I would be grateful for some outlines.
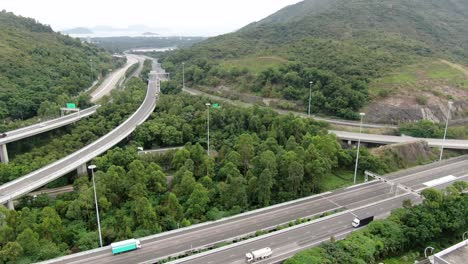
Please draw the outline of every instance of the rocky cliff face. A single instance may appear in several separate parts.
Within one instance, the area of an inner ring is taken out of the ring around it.
[[[402,97],[395,97],[384,100],[375,102],[368,107],[367,111],[366,120],[369,122],[382,123],[390,123],[397,124],[401,122],[416,122],[425,119],[437,122],[443,122],[446,120],[448,111],[448,105],[446,101],[440,101],[428,103],[427,105],[419,105],[415,99]],[[455,121],[465,118],[468,114],[468,100],[458,100],[453,103],[451,110],[451,120]]]
[[[415,141],[412,142],[382,146],[378,148],[372,150],[372,154],[384,158],[386,162],[390,167],[402,169],[417,165],[422,164],[430,160],[437,158],[437,156],[425,141]]]

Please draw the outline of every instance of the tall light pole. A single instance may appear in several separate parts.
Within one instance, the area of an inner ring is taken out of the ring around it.
[[[308,116],[310,116],[311,108],[311,90],[313,82],[311,81],[308,83],[310,84],[309,91],[309,97],[308,112]]]
[[[432,253],[435,249],[433,247],[429,246],[425,248],[424,252],[425,258],[428,258],[427,253],[428,248],[430,251],[429,255],[430,254],[432,254]]]
[[[210,124],[209,126],[210,122],[210,116],[209,112],[211,104],[209,103],[204,104],[207,106],[208,113],[207,116],[207,151],[208,157],[210,154]]]
[[[100,247],[102,247],[103,246],[102,239],[100,223],[99,211],[97,198],[95,182],[94,175],[94,170],[96,167],[96,165],[91,165],[87,167],[92,171],[92,176],[94,195],[95,203],[97,219],[98,228]]]
[[[357,171],[358,167],[359,156],[360,144],[361,138],[362,126],[363,118],[365,115],[365,113],[360,113],[360,126],[358,142],[357,152],[354,175],[354,184],[356,184]]]
[[[454,102],[450,101],[448,103],[448,111],[446,121],[446,123],[444,135],[441,149],[439,161],[443,160],[442,159],[443,153],[446,137],[448,127],[448,123],[450,118],[451,111],[451,107],[453,103]]]
[[[183,70],[183,89],[185,89],[185,65],[184,67],[185,63],[186,62],[182,62]]]

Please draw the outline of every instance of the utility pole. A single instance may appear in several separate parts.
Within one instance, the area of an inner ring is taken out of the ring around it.
[[[358,142],[357,152],[354,175],[354,184],[356,184],[357,171],[358,167],[359,154],[361,138],[362,126],[363,118],[365,115],[365,113],[360,113],[360,126]]]
[[[94,170],[96,167],[96,165],[91,165],[87,167],[92,171],[92,178],[94,194],[96,211],[97,221],[98,226],[98,230],[100,246],[101,247],[103,246],[102,239],[100,223],[99,211],[97,198],[95,182],[94,175]]]
[[[211,104],[210,103],[206,103],[208,114],[207,115],[207,151],[208,157],[210,154],[210,124],[209,126],[210,122],[210,108]]]
[[[311,106],[311,90],[313,82],[311,81],[308,83],[310,84],[309,91],[309,98],[308,111],[308,115],[310,118]]]
[[[454,102],[450,101],[448,103],[448,111],[446,121],[446,123],[444,135],[441,149],[439,161],[441,161],[443,156],[443,153],[446,137],[448,127],[448,123],[450,118],[451,111],[451,107],[453,103]]]
[[[183,89],[185,89],[185,65],[184,67],[185,63],[186,62],[182,62],[183,70]]]

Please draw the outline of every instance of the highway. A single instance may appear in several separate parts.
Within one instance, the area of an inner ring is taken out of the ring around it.
[[[382,144],[390,144],[407,142],[411,142],[415,141],[420,140],[426,141],[430,147],[441,147],[442,143],[446,149],[468,149],[468,140],[458,140],[448,139],[443,143],[443,139],[423,138],[419,138],[407,136],[398,136],[384,135],[368,134],[343,131],[330,130],[329,133],[333,133],[339,138],[343,140],[349,140],[356,141],[360,138],[362,142]]]
[[[157,71],[152,71],[151,73],[146,95],[144,100],[136,112],[116,128],[104,136],[94,142],[64,158],[28,174],[13,181],[7,183],[0,186],[0,204],[8,203],[11,208],[13,199],[20,197],[32,191],[37,189],[54,180],[79,167],[85,166],[87,162],[111,148],[133,132],[135,128],[146,120],[154,110],[159,91],[159,79],[157,78],[161,72]]]
[[[101,105],[97,105],[87,109],[68,115],[58,118],[46,121],[26,127],[6,132],[7,136],[3,138],[0,138],[0,161],[3,163],[8,163],[9,161],[7,149],[7,145],[5,144],[26,138],[45,132],[73,123],[81,119],[89,116],[95,113],[97,108]]]
[[[194,95],[200,95],[204,96],[220,101],[242,106],[249,107],[253,106],[253,104],[240,101],[235,101],[225,98],[213,95],[194,89],[185,87],[183,90],[188,93]],[[310,118],[312,118],[319,121],[323,121],[332,124],[338,125],[358,127],[360,126],[360,122],[356,121],[352,121],[339,119],[325,118],[314,115],[311,115]],[[306,118],[309,118],[309,116],[305,113],[288,110],[277,109],[275,108],[269,108],[280,114],[292,114]],[[368,128],[386,128],[397,129],[398,127],[396,126],[383,124],[363,123],[361,127]]]
[[[441,147],[443,139],[419,138],[404,136],[395,136],[371,134],[361,134],[352,132],[331,130],[328,132],[335,134],[339,139],[346,140],[357,141],[360,137],[362,142],[384,144],[390,144],[408,142],[419,140],[423,140],[427,141],[430,147]],[[193,95],[201,95],[209,97],[215,100],[221,101],[246,107],[250,107],[253,105],[248,103],[235,101],[206,93],[190,88],[185,88],[184,91]],[[323,121],[331,124],[349,126],[360,126],[359,122],[352,121],[323,118],[315,116],[310,116],[316,120]],[[468,149],[468,140],[446,140],[444,146],[447,149]],[[396,129],[396,126],[376,124],[364,123],[363,122],[362,127],[369,128],[391,128]],[[290,111],[277,109],[271,109],[281,114],[289,114],[291,113],[295,115],[307,118],[309,116],[304,113]]]
[[[124,66],[110,74],[110,76],[105,79],[101,85],[95,90],[90,94],[91,98],[91,102],[96,102],[103,97],[109,94],[117,85],[120,80],[125,77],[125,73],[133,64],[138,63],[143,64],[144,58],[140,56],[130,54],[126,54],[127,60],[126,64]]]
[[[221,248],[168,263],[174,264],[179,263],[202,264],[219,263],[220,259],[224,263],[238,264],[245,263],[244,258],[246,253],[253,250],[257,250],[266,247],[270,247],[273,251],[272,257],[255,263],[278,263],[292,256],[299,251],[319,245],[321,243],[329,240],[332,235],[339,240],[357,229],[352,227],[351,222],[356,216],[360,218],[371,216],[378,218],[385,218],[390,214],[392,210],[402,206],[402,202],[406,199],[411,199],[414,204],[420,203],[423,200],[418,196],[408,193],[404,193],[355,208],[347,208],[348,210],[338,213],[310,223],[305,223],[289,229],[285,229],[278,232]],[[460,180],[468,181],[468,175],[458,175]],[[439,188],[445,187],[449,184],[442,184]],[[410,187],[414,188],[416,187],[410,184]],[[427,188],[422,186],[421,190]]]
[[[97,105],[68,115],[29,126],[14,130],[5,132],[8,136],[4,138],[0,138],[0,145],[2,145],[29,137],[63,126],[73,123],[81,119],[89,116],[95,113],[97,109],[101,105]]]
[[[366,206],[371,203],[382,201],[391,197],[395,194],[390,192],[392,187],[387,183],[373,181],[359,185],[317,195],[257,210],[212,222],[209,222],[148,237],[141,238],[142,248],[136,251],[115,256],[111,254],[109,246],[99,249],[91,250],[44,262],[45,263],[137,263],[144,262],[151,263],[169,256],[175,256],[195,248],[206,248],[223,241],[230,240],[250,234],[262,229],[268,229],[294,220],[320,214],[337,209],[348,210]],[[435,179],[448,175],[461,176],[468,174],[468,155],[461,157],[436,163],[397,173],[391,174],[392,180],[401,184],[410,183],[411,187],[418,186],[424,181]],[[401,202],[395,204],[400,207]]]

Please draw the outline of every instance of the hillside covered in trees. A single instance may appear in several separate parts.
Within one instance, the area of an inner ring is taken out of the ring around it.
[[[208,156],[204,145],[206,141],[206,98],[194,97],[183,93],[176,95],[162,95],[150,120],[139,126],[129,139],[90,163],[97,165],[96,178],[103,238],[105,244],[129,238],[136,238],[223,217],[317,193],[334,188],[330,183],[351,172],[354,165],[355,150],[342,148],[335,136],[327,133],[326,124],[293,116],[283,116],[267,108],[243,108],[227,105],[211,110],[211,143],[215,154]],[[74,192],[59,195],[55,200],[43,195],[34,198],[25,196],[16,207],[17,211],[0,208],[0,261],[27,263],[98,247],[92,183],[87,176],[76,177],[62,177],[56,181],[62,183],[70,180],[74,185]],[[98,115],[82,122],[70,131],[70,135],[62,135],[48,145],[15,157],[9,165],[4,165],[0,177],[10,180],[9,176],[27,166],[26,161],[36,164],[43,159],[39,154],[64,143],[79,145],[92,140],[108,127],[113,127],[143,96],[144,83],[133,78],[125,90],[118,91],[115,103],[103,106]],[[395,169],[386,166],[387,162],[371,155],[368,149],[361,147],[360,170],[383,172]],[[137,147],[142,146],[146,149],[156,147],[178,146],[184,144],[184,148],[163,156],[137,155]],[[110,112],[119,105],[124,105],[122,112],[115,115]],[[112,121],[104,122],[103,118],[106,114],[113,117]],[[167,184],[167,175],[173,175],[172,183]],[[82,132],[85,127],[92,128],[92,132]]]
[[[259,22],[253,23],[233,33],[211,38],[188,49],[183,49],[167,54],[164,61],[166,69],[173,73],[173,77],[181,74],[181,63],[185,62],[186,81],[193,86],[216,86],[225,85],[242,92],[251,92],[267,97],[274,97],[307,102],[309,82],[313,80],[313,112],[320,112],[348,118],[356,118],[355,112],[369,101],[369,83],[395,69],[418,62],[421,58],[442,58],[468,65],[468,2],[460,0],[426,1],[422,0],[407,1],[401,0],[373,1],[369,0],[307,0],[285,8]]]
[[[41,24],[33,19],[17,16],[4,10],[0,14],[0,119],[25,119],[36,115],[43,108],[47,108],[54,104],[63,106],[71,96],[76,96],[91,85],[98,76],[104,74],[111,68],[115,68],[118,64],[107,52],[94,46],[83,43],[78,40],[54,32],[49,26]]]

